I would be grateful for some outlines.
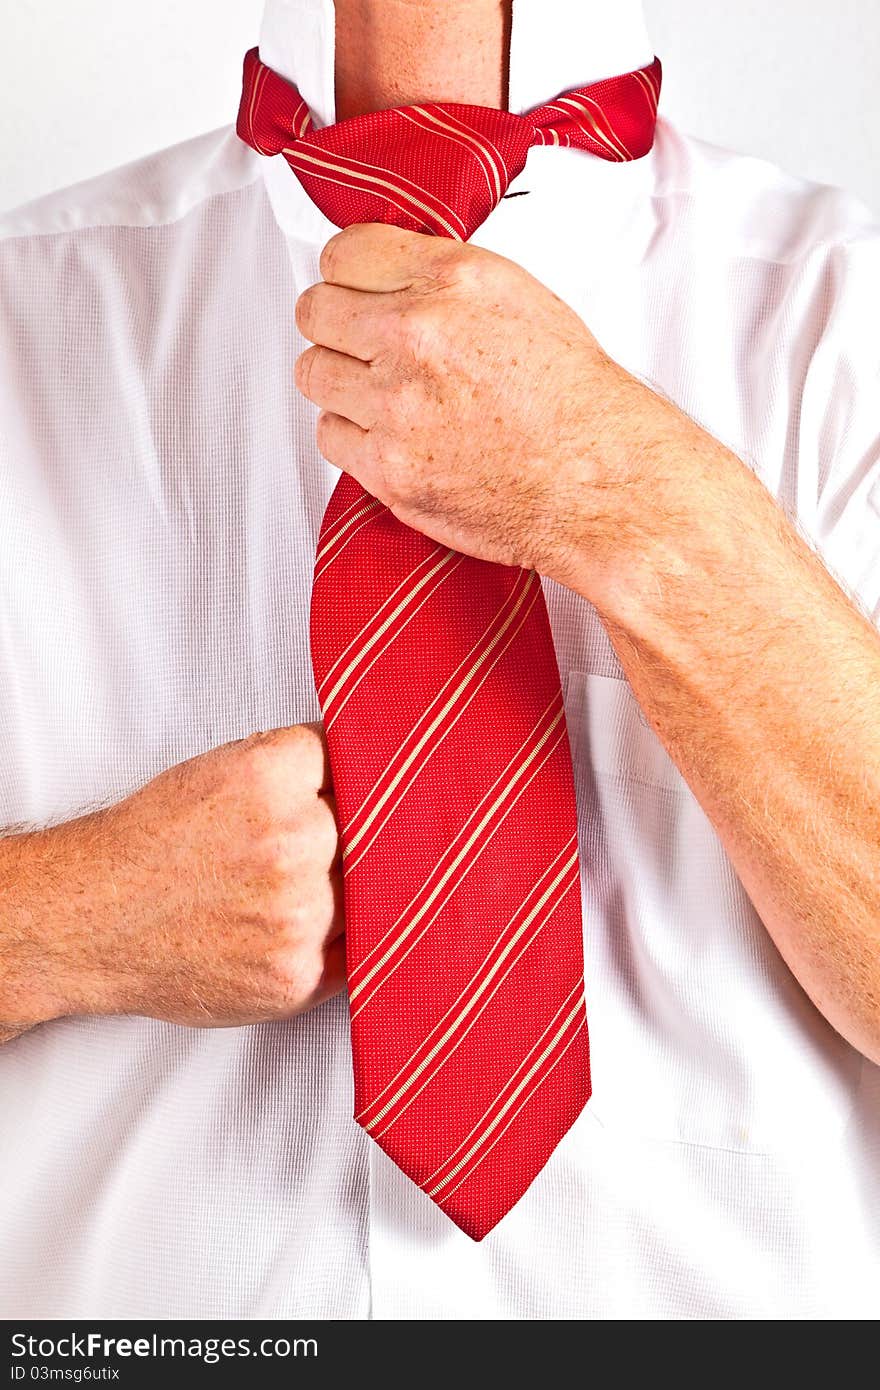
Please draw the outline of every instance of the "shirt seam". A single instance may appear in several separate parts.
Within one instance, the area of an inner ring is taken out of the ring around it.
[[[751,249],[744,245],[737,254],[739,258],[759,261],[763,264],[781,266],[796,266],[804,264],[809,258],[819,253],[835,250],[846,250],[867,242],[880,243],[880,224],[870,224],[857,230],[849,230],[839,237],[831,235],[809,243],[799,255],[790,257],[776,256]],[[694,201],[700,197],[699,193],[687,188],[674,188],[649,194],[652,202],[661,202],[667,199],[683,199]]]
[[[262,181],[262,170],[257,166],[252,179],[209,194],[193,203],[179,214],[165,219],[146,222],[133,221],[127,218],[116,221],[90,221],[74,227],[20,232],[0,233],[0,246],[10,242],[33,240],[76,235],[77,233],[94,230],[135,229],[147,231],[177,225],[193,212],[211,202],[250,187],[255,183]]]

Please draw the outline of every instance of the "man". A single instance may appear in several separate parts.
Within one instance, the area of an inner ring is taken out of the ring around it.
[[[0,253],[3,582],[0,956],[3,960],[1,1307],[5,1316],[286,1316],[406,1318],[872,1317],[878,1313],[880,1060],[880,643],[868,619],[880,606],[880,479],[875,412],[878,352],[871,311],[880,241],[851,199],[686,139],[662,120],[649,157],[611,164],[574,149],[538,148],[468,246],[378,226],[336,233],[281,159],[261,159],[227,128],[9,214]],[[528,1191],[484,1242],[470,1242],[353,1122],[337,825],[309,654],[308,617],[316,534],[340,467],[418,530],[469,555],[540,570],[550,610],[577,783],[593,1097]],[[307,0],[267,0],[260,58],[301,90],[317,125],[406,102],[449,100],[527,111],[567,89],[646,66],[653,56],[636,3],[551,0],[497,0],[335,0]]]

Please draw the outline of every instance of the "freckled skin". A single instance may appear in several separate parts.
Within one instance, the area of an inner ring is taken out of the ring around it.
[[[297,322],[304,336],[321,340],[299,358],[296,371],[299,388],[322,408],[318,443],[330,461],[355,471],[361,482],[408,524],[457,549],[487,559],[534,568],[562,578],[569,550],[580,538],[569,527],[590,477],[583,444],[612,410],[622,416],[635,383],[604,353],[582,320],[564,302],[513,262],[482,249],[381,226],[362,226],[332,238],[321,259],[325,282],[310,288],[298,299]],[[669,428],[676,424],[672,408],[655,398]]]
[[[389,107],[428,101],[454,101],[505,107],[511,6],[510,0],[336,0],[336,97],[337,119]]]

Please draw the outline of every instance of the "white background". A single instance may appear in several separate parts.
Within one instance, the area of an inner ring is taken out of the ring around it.
[[[257,42],[262,0],[13,0],[0,19],[3,78],[0,93],[0,207],[5,208],[235,119],[242,52]],[[765,156],[799,174],[849,187],[880,213],[880,0],[645,0],[650,30],[666,71],[663,110],[685,129],[725,146]]]

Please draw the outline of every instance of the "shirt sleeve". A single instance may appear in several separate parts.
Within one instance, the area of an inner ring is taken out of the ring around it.
[[[880,229],[873,229],[824,251],[816,282],[813,308],[819,328],[807,359],[796,423],[800,476],[815,482],[809,504],[798,508],[806,529],[831,572],[876,623],[880,624]]]

